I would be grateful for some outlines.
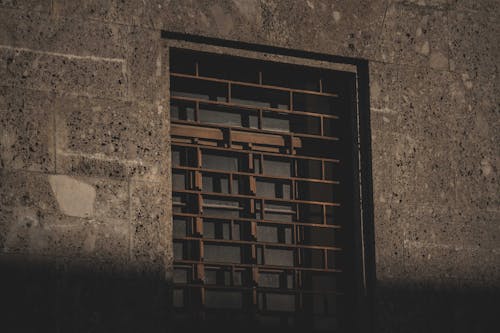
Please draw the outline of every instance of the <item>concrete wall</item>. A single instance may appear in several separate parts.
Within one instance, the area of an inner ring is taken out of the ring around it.
[[[366,59],[370,60],[370,72],[377,288],[375,311],[376,332],[489,332],[500,288],[499,121],[499,4],[497,0],[438,0],[404,1],[391,0],[319,1],[228,0],[214,1],[169,0],[143,1],[0,0],[0,265],[5,321],[11,332],[40,331],[66,332],[161,331],[167,326],[168,294],[164,281],[168,279],[172,255],[170,239],[168,111],[167,95],[168,55],[159,34],[161,29]]]

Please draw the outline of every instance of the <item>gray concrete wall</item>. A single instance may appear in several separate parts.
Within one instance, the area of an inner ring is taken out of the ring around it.
[[[349,1],[305,1],[237,0],[205,1],[175,0],[141,1],[0,0],[0,263],[2,272],[2,291],[9,309],[5,318],[12,331],[26,332],[34,321],[55,332],[160,330],[164,327],[168,293],[164,286],[172,256],[170,239],[168,111],[167,95],[168,55],[160,36],[161,29],[366,59],[370,60],[370,71],[377,290],[376,295],[376,332],[488,332],[500,286],[499,123],[499,4],[497,0]],[[98,305],[93,302],[105,293]]]

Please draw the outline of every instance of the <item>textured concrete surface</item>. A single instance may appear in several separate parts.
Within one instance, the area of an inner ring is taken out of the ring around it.
[[[15,319],[26,312],[47,331],[64,332],[163,331],[169,291],[165,289],[172,260],[169,163],[168,75],[168,54],[160,37],[161,29],[368,59],[370,75],[377,290],[376,289],[376,332],[488,332],[500,285],[499,116],[499,4],[497,0],[376,0],[334,1],[222,0],[218,1],[170,0],[140,1],[0,0],[0,263],[2,272],[2,293],[11,303],[7,324],[12,332],[29,332],[29,324]],[[137,326],[134,316],[151,326]]]

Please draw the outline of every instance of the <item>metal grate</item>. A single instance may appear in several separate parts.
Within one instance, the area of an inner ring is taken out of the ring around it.
[[[351,109],[355,99],[354,74],[344,72],[177,49],[171,49],[171,69],[170,73],[174,244],[174,306],[179,318],[192,318],[196,323],[229,322],[259,327],[306,328],[310,331],[330,331],[340,328],[352,295],[352,259],[353,181],[351,123]]]

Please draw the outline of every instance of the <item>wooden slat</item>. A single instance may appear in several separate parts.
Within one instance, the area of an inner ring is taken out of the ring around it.
[[[252,151],[239,149],[219,147],[217,146],[201,146],[187,142],[176,142],[174,138],[172,146],[198,148],[210,150],[214,150],[230,152],[248,154],[254,152]],[[280,153],[266,152],[261,153],[267,156],[280,157],[291,160],[296,159],[316,161],[323,161],[335,163],[339,163],[341,161],[337,159],[327,158],[323,158],[311,156],[297,155],[292,155]]]
[[[339,119],[339,116],[312,112],[307,111],[293,110],[293,111],[282,109],[267,107],[254,106],[243,104],[231,103],[223,101],[216,101],[205,99],[199,99],[190,97],[180,96],[171,96],[171,100],[175,100],[192,102],[196,103],[197,102],[207,104],[225,106],[241,109],[253,110],[260,111],[258,110],[267,111],[281,113],[301,115],[314,117],[319,118]]]
[[[232,137],[234,141],[251,143],[265,145],[284,146],[285,142],[282,136],[268,134],[250,133],[242,131],[233,130],[232,133],[233,137]]]
[[[195,136],[199,138],[209,139],[216,140],[223,140],[223,134],[221,130],[212,128],[206,127],[201,131],[199,126],[194,126],[175,124],[171,124],[171,135],[175,135],[187,137],[191,137]]]

